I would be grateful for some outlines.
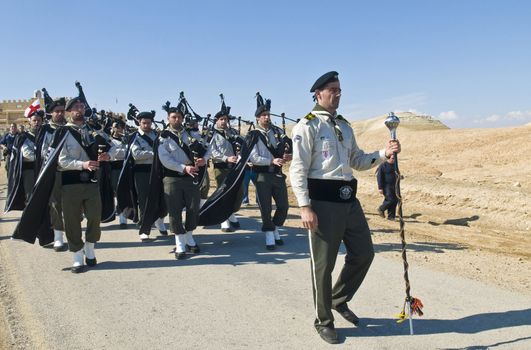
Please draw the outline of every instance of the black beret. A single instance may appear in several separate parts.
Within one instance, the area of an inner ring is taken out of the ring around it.
[[[66,105],[66,101],[64,97],[54,100],[48,104],[46,106],[46,110],[49,112],[47,113],[51,113],[55,107],[65,106]]]
[[[74,104],[78,102],[82,102],[83,103],[82,99],[79,97],[75,97],[71,99],[66,103],[65,111],[69,111]]]
[[[317,79],[311,88],[310,92],[315,92],[315,90],[320,89],[326,85],[327,84],[331,82],[339,81],[338,77],[338,73],[336,71],[332,71],[326,73]]]
[[[222,110],[218,112],[217,112],[214,117],[215,120],[218,120],[220,117],[225,116],[229,117],[228,112],[227,114],[226,110]]]
[[[176,107],[170,107],[167,109],[167,113],[168,115],[172,113],[178,113],[182,115],[183,115],[183,112]]]
[[[142,119],[148,119],[153,120],[155,116],[154,115],[152,112],[147,112],[148,111],[144,112],[140,112],[136,117],[139,122]]]
[[[266,112],[270,112],[270,109],[268,105],[266,104],[265,104],[258,107],[257,108],[254,116],[258,118],[262,113]]]

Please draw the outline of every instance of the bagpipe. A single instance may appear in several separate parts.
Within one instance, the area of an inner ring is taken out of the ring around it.
[[[270,116],[279,117],[282,119],[282,126],[281,128],[272,123],[271,122],[270,128],[274,131],[275,137],[277,141],[277,145],[273,147],[273,156],[276,158],[283,158],[285,154],[291,154],[293,150],[292,140],[287,136],[286,131],[286,120],[296,122],[300,121],[286,117],[284,113],[278,114],[270,113],[271,101],[269,98],[265,102],[259,92],[256,93],[257,104],[257,108],[264,107],[264,111],[268,111]]]
[[[201,137],[196,137],[191,133],[194,131],[198,131],[194,124],[203,120],[203,118],[194,111],[185,97],[182,90],[179,95],[179,99],[178,108],[183,115],[185,119],[185,127],[185,131],[188,138],[188,146],[194,158],[195,159],[204,157],[208,149],[206,145],[202,141]]]
[[[41,90],[43,94],[43,97],[45,106],[50,106],[52,103],[53,105],[53,100],[46,89],[47,88],[42,88]],[[45,119],[48,120],[51,118],[51,111],[46,110],[45,113]]]

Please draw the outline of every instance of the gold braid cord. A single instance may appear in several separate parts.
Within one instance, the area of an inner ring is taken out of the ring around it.
[[[402,199],[400,191],[400,173],[398,167],[398,159],[396,153],[394,166],[396,178],[396,183],[395,190],[398,201],[397,208],[400,226],[401,250],[402,259],[403,261],[406,298],[403,305],[401,313],[397,315],[397,323],[401,323],[408,318],[408,313],[405,306],[409,303],[411,310],[411,314],[417,314],[421,317],[423,314],[422,309],[423,305],[420,299],[412,297],[410,294],[410,284],[408,272],[409,265],[407,261],[406,246],[405,233],[402,206]]]

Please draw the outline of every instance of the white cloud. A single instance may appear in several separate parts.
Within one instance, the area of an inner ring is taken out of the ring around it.
[[[490,116],[485,118],[485,121],[490,122],[496,122],[502,119],[502,116],[495,114],[494,114]]]
[[[498,114],[493,114],[487,117],[477,119],[473,120],[474,123],[479,124],[491,124],[491,126],[512,125],[518,125],[522,123],[522,122],[531,121],[531,110],[526,111],[512,111],[502,115]]]
[[[459,119],[459,117],[457,113],[455,111],[451,110],[449,111],[441,112],[439,115],[439,119],[442,120],[455,120]]]
[[[522,120],[531,119],[531,111],[512,111],[507,114],[506,118],[511,119],[518,120]]]

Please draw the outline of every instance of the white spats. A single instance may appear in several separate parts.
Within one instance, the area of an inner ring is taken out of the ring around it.
[[[83,266],[84,249],[82,249],[78,251],[73,253],[73,267],[78,267]]]
[[[221,228],[224,229],[228,229],[232,226],[230,226],[230,222],[229,220],[225,220],[225,221],[221,223]]]
[[[275,246],[275,241],[274,232],[272,231],[266,231],[265,234],[265,238],[266,246]]]
[[[56,248],[61,248],[63,245],[64,244],[63,239],[63,231],[58,230],[54,230],[54,242],[53,247]]]
[[[166,225],[164,223],[164,219],[160,218],[156,220],[155,224],[158,230],[161,231],[167,231]]]
[[[139,236],[142,241],[147,240],[149,239],[149,235],[148,235],[144,233],[140,234]]]
[[[193,237],[193,231],[189,231],[185,233],[186,240],[186,244],[187,244],[192,247],[197,245]]]
[[[280,240],[281,239],[280,236],[278,229],[279,228],[275,228],[274,232],[273,230],[274,235],[274,239],[276,240]]]
[[[229,221],[233,223],[237,223],[238,221],[238,220],[234,214],[231,214],[228,220]]]
[[[186,251],[186,235],[184,234],[177,234],[175,235],[176,249],[176,253],[182,253]]]
[[[84,249],[85,255],[87,258],[88,259],[95,259],[95,243],[87,242],[85,242]]]

